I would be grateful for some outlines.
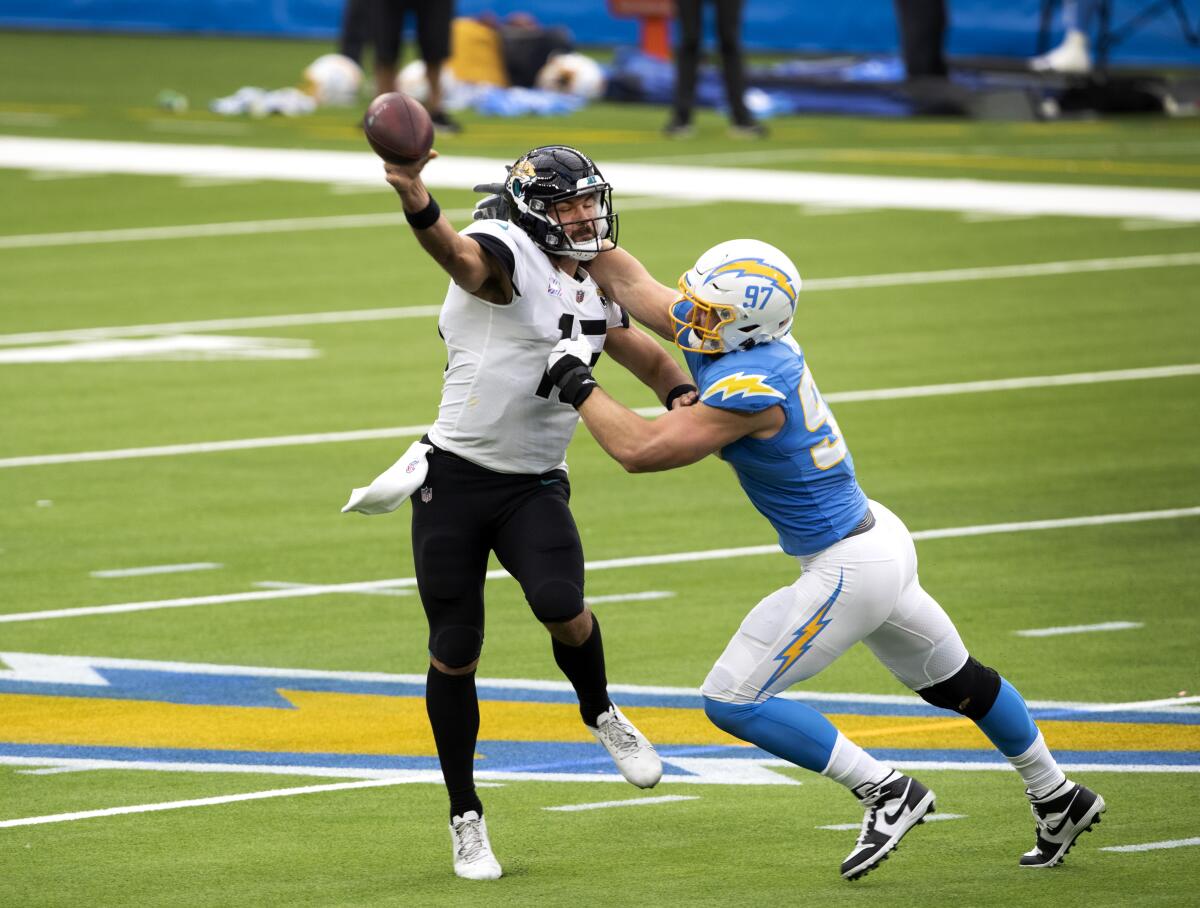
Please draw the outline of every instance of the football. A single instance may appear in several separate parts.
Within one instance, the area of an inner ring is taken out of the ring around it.
[[[366,138],[371,147],[382,159],[390,163],[410,163],[427,155],[432,147],[434,130],[432,121],[427,111],[419,102],[407,95],[399,92],[390,92],[379,96],[372,101],[364,116],[363,127]]]

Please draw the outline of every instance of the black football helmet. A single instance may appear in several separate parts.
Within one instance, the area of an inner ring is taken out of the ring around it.
[[[601,250],[604,240],[616,246],[618,217],[612,207],[611,188],[592,160],[578,150],[567,146],[556,145],[536,148],[523,155],[510,167],[503,194],[510,220],[525,231],[536,244],[548,253],[586,261],[595,257]],[[553,214],[555,203],[592,193],[597,194],[596,213],[594,217],[560,223]],[[563,227],[591,223],[593,237],[574,241]]]

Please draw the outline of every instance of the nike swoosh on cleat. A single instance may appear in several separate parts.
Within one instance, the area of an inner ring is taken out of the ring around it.
[[[1070,821],[1070,817],[1069,810],[1078,797],[1079,793],[1077,790],[1063,812],[1061,821],[1055,828],[1048,825],[1046,831],[1049,836],[1056,836],[1060,835]]]
[[[895,823],[900,818],[907,806],[907,798],[913,782],[909,779],[899,805],[893,814],[884,814],[883,818],[886,823],[890,825]]]

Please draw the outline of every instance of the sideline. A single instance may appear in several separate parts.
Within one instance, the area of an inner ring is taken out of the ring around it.
[[[610,162],[604,165],[606,177],[625,194],[712,201],[808,204],[850,208],[996,212],[1017,214],[1156,219],[1200,222],[1200,191],[1101,185],[878,176],[620,162]],[[329,183],[380,183],[380,161],[370,152],[325,151],[201,145],[45,139],[0,136],[0,167],[73,172],[189,176]],[[510,160],[448,155],[430,162],[423,175],[430,188],[470,190],[475,184],[503,175]]]

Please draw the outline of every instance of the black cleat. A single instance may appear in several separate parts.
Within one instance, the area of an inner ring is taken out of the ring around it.
[[[894,771],[881,782],[866,788],[860,799],[867,809],[856,847],[841,865],[841,874],[845,879],[853,881],[865,875],[886,859],[912,827],[923,822],[926,815],[934,809],[934,793],[914,779]]]
[[[1081,834],[1100,822],[1100,814],[1106,810],[1106,804],[1101,796],[1082,786],[1067,780],[1053,792],[1042,799],[1035,799],[1027,792],[1036,824],[1036,846],[1020,858],[1020,866],[1034,868],[1049,868],[1060,863]]]

